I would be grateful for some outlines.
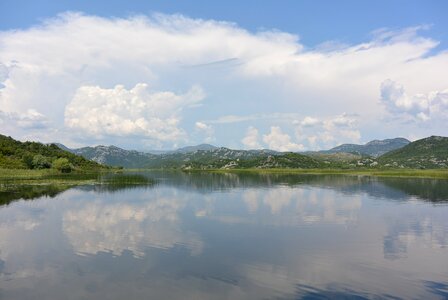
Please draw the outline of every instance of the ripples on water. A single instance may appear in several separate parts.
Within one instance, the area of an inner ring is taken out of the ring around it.
[[[415,299],[448,299],[448,185],[446,180],[379,178],[344,176],[229,174],[151,172],[143,175],[158,183],[148,186],[119,184],[109,188],[105,186],[84,186],[73,188],[24,186],[0,194],[0,299],[272,299],[398,298]]]

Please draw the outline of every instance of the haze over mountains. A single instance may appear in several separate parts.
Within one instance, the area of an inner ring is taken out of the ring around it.
[[[223,147],[218,147],[208,144],[185,147],[172,151],[161,151],[157,153],[141,152],[133,150],[126,150],[113,146],[105,146],[87,147],[76,149],[70,149],[60,144],[58,146],[73,153],[103,164],[128,168],[246,168],[250,167],[257,168],[281,167],[290,168],[354,167],[385,165],[400,167],[426,168],[431,167],[438,168],[446,166],[448,157],[446,156],[448,149],[444,144],[448,138],[442,137],[431,137],[411,143],[408,139],[399,138],[371,141],[363,145],[353,144],[344,144],[328,150],[300,153],[285,153],[269,150],[235,150]],[[412,157],[416,149],[421,149],[422,145],[426,145],[428,151],[419,154],[412,163],[405,161],[400,157]],[[429,161],[432,158],[432,164],[425,160],[427,155]],[[399,149],[404,148],[402,152],[394,153]],[[434,158],[433,153],[437,154]]]

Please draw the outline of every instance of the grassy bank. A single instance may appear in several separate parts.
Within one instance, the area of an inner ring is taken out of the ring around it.
[[[6,169],[0,169],[0,192],[7,190],[16,186],[25,186],[29,185],[34,186],[52,186],[58,189],[60,188],[64,189],[73,186],[90,184],[98,186],[103,186],[109,190],[116,190],[125,188],[131,186],[146,186],[155,184],[154,180],[138,174],[127,174],[120,171],[84,172],[61,173],[51,169],[41,170]]]
[[[58,173],[56,170],[52,169],[29,170],[27,169],[0,169],[0,180],[3,179],[27,179],[40,178]]]
[[[244,173],[277,174],[331,174],[354,175],[394,177],[438,178],[443,179],[448,179],[448,169],[429,169],[425,170],[419,169],[354,169],[296,169],[280,168],[262,169],[250,168],[248,169],[192,169],[183,172],[203,172],[226,173]],[[49,180],[70,181],[93,181],[101,175],[118,173],[137,172],[141,172],[162,169],[126,169],[118,171],[84,172],[76,172],[65,174],[59,172],[53,169],[35,170],[11,169],[0,169],[0,181],[15,180],[22,181],[20,180],[41,181]],[[180,171],[173,168],[172,171]],[[168,168],[163,170],[170,171]]]
[[[119,174],[111,172],[93,173],[82,173],[62,174],[50,171],[38,171],[10,170],[2,174],[0,181],[0,206],[9,204],[17,200],[30,200],[44,196],[53,197],[75,186],[89,186],[90,189],[99,192],[113,192],[140,187],[148,187],[152,186],[156,183],[153,179],[137,174]]]
[[[62,173],[54,169],[29,170],[25,169],[0,169],[0,184],[12,183],[23,184],[49,184],[72,185],[86,184],[93,183],[97,183],[103,175],[117,173],[109,170],[82,172],[77,171],[69,173]]]
[[[448,169],[433,169],[429,170],[411,169],[391,169],[387,170],[371,169],[350,170],[342,169],[274,169],[233,169],[193,170],[187,170],[194,172],[204,172],[231,173],[248,173],[273,174],[332,174],[351,175],[355,176],[359,175],[366,176],[391,177],[402,177],[425,178],[429,178],[448,179]]]
[[[53,169],[4,169],[0,168],[0,180],[9,179],[33,179],[58,178],[65,178],[88,177],[92,177],[93,175],[115,173],[119,172],[121,171],[111,169],[109,170],[93,170],[79,171],[75,171],[68,173],[63,173],[57,170]]]

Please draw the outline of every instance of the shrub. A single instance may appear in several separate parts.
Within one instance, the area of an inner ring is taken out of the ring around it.
[[[50,168],[51,166],[51,164],[47,157],[44,156],[40,154],[38,154],[34,156],[32,161],[32,165],[34,169],[41,169]]]
[[[32,169],[33,167],[33,157],[30,153],[26,153],[22,156],[22,160],[24,164],[25,164],[27,168]]]
[[[53,168],[54,168],[63,173],[69,173],[73,170],[73,166],[72,165],[67,158],[57,158],[59,159],[55,159],[52,164]]]

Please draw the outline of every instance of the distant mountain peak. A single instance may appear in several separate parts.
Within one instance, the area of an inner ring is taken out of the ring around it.
[[[403,143],[410,143],[410,141],[404,138],[399,137],[399,138],[388,139],[380,140],[373,140],[365,144],[364,146],[377,145],[384,145],[389,144],[394,142]]]
[[[97,162],[113,166],[122,166],[126,168],[225,168],[262,168],[273,167],[278,168],[282,167],[287,168],[331,167],[334,161],[338,167],[341,163],[352,167],[357,165],[353,165],[352,161],[357,161],[358,165],[365,166],[363,160],[368,160],[369,166],[374,166],[378,164],[388,167],[439,168],[448,166],[448,138],[439,136],[431,136],[411,143],[406,138],[396,138],[380,140],[373,140],[363,145],[355,144],[343,144],[326,151],[312,152],[302,154],[279,152],[267,149],[259,150],[240,150],[206,144],[183,147],[173,151],[160,150],[140,152],[135,150],[127,150],[114,146],[107,146],[101,145],[76,149],[70,149],[61,144],[55,144],[63,149]]]
[[[363,145],[357,144],[343,144],[323,152],[332,153],[344,152],[349,153],[358,153],[364,155],[368,155],[376,157],[380,156],[390,151],[398,149],[405,146],[411,142],[404,138],[393,138],[391,139],[377,140],[373,140]]]
[[[176,153],[186,153],[198,151],[211,151],[219,148],[215,146],[210,144],[207,144],[203,143],[205,144],[201,144],[194,146],[188,146],[180,148],[174,151]]]

